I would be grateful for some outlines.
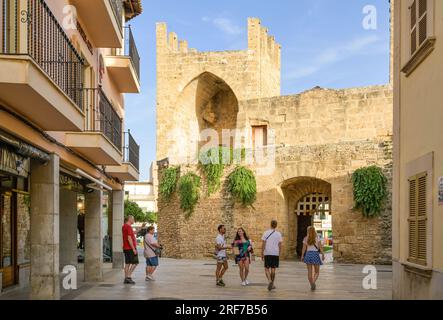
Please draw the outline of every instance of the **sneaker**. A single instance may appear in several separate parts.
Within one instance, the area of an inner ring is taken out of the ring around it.
[[[245,280],[246,285],[250,285],[250,282],[247,280]]]
[[[271,281],[268,285],[268,291],[270,291],[274,289],[274,286],[272,282]]]
[[[152,281],[155,281],[155,279],[152,275],[148,275],[147,278]]]
[[[124,280],[124,284],[131,284],[131,280],[129,278],[125,278]]]
[[[216,285],[220,287],[225,287],[225,285],[223,281],[221,280],[220,280],[216,282]]]
[[[315,283],[312,283],[311,286],[311,291],[313,291],[317,288],[316,287]]]
[[[226,285],[223,280],[222,278],[219,282],[220,282],[221,286],[225,287]]]
[[[246,286],[246,284],[247,286],[246,281],[244,281],[240,284],[243,286]]]
[[[148,276],[146,276],[145,281],[150,281],[151,279],[150,280]]]

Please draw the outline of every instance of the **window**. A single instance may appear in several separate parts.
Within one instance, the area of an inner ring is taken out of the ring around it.
[[[409,244],[408,262],[426,266],[427,264],[427,222],[428,218],[427,197],[427,182],[428,176],[426,172],[412,177],[409,180],[409,215],[408,222]]]
[[[411,28],[411,55],[415,54],[418,49],[425,41],[428,37],[428,19],[430,16],[428,13],[428,0],[414,0],[410,8]]]
[[[409,52],[410,58],[402,70],[408,76],[412,73],[425,58],[433,51],[435,43],[434,28],[434,0],[410,0],[410,6],[408,7],[409,13],[409,27],[408,31],[409,43]]]
[[[267,146],[267,126],[265,125],[261,125],[259,126],[252,126],[252,132],[253,146],[254,148],[259,147]]]

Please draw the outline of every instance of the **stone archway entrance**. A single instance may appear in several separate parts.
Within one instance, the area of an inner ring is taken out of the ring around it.
[[[330,206],[330,199],[329,195],[318,193],[312,193],[300,199],[297,204],[295,209],[295,213],[297,216],[297,244],[296,251],[298,256],[301,256],[303,245],[303,240],[307,234],[307,228],[312,225],[316,228],[317,232],[324,242],[324,244],[328,246],[332,240],[332,220]]]
[[[311,177],[297,177],[285,181],[282,185],[282,189],[285,197],[288,217],[289,256],[295,257],[301,255],[303,244],[303,240],[307,233],[307,227],[311,225],[315,226],[318,234],[323,239],[325,244],[332,246],[332,227],[331,204],[331,184],[325,181]]]
[[[233,146],[235,139],[235,129],[237,129],[237,118],[239,110],[239,104],[236,95],[229,85],[221,78],[209,72],[203,72],[186,85],[177,100],[175,109],[180,111],[170,115],[174,118],[174,128],[170,134],[168,146],[171,164],[192,162],[200,150],[204,147]]]

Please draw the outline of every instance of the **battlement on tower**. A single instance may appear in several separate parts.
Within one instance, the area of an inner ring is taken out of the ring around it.
[[[281,62],[281,45],[277,43],[274,36],[268,34],[268,29],[261,25],[260,19],[256,18],[248,18],[248,28],[247,51],[253,52],[258,59],[268,59],[274,65],[280,68]],[[157,49],[158,55],[162,54],[179,53],[183,54],[194,53],[198,53],[198,50],[194,48],[189,48],[188,41],[180,39],[179,38],[176,32],[168,32],[166,22],[157,23],[156,33],[157,31]]]
[[[281,45],[277,43],[274,36],[268,34],[268,28],[262,26],[259,18],[248,18],[248,50],[254,51],[262,58],[268,57],[271,62],[276,65],[280,68],[281,62]]]

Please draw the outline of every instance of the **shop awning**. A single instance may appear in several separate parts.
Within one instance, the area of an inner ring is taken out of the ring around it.
[[[0,131],[0,141],[12,147],[16,153],[24,157],[29,158],[40,161],[44,163],[50,160],[49,154],[37,148],[18,139],[7,133]]]

